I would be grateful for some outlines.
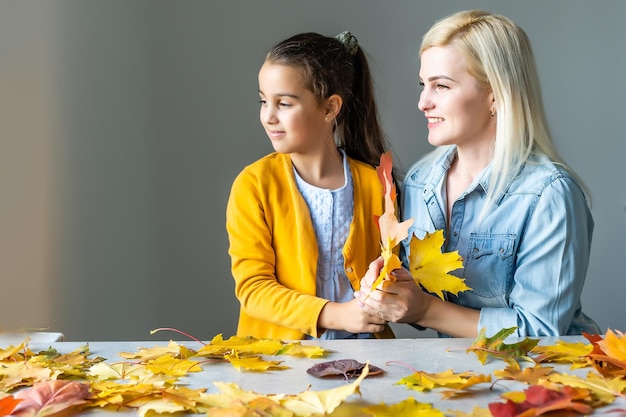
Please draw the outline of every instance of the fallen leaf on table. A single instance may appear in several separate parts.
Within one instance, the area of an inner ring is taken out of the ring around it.
[[[319,415],[324,415],[332,413],[346,398],[355,393],[360,394],[359,385],[369,372],[369,364],[367,364],[362,373],[354,382],[337,388],[321,391],[305,391],[299,394],[261,394],[251,391],[242,390],[237,384],[231,383],[213,382],[221,390],[221,394],[208,394],[203,397],[203,402],[206,406],[223,408],[232,411],[232,414],[225,414],[217,410],[211,410],[208,415],[215,416],[234,415],[252,416],[256,414],[238,414],[241,410],[241,406],[247,407],[247,405],[262,398],[273,401],[285,409],[298,416]]]
[[[538,355],[533,357],[533,360],[538,363],[548,362],[561,363],[572,363],[571,369],[575,369],[590,366],[590,362],[587,357],[591,352],[593,347],[590,343],[574,342],[565,342],[558,339],[554,345],[537,345],[529,352]]]
[[[276,356],[281,355],[287,355],[297,357],[315,358],[324,357],[329,351],[319,346],[315,345],[304,345],[297,341],[293,342],[285,343],[281,349],[275,353]]]
[[[161,391],[158,395],[152,396],[152,398],[137,407],[138,413],[142,417],[152,412],[161,414],[164,413],[173,413],[181,411],[187,411],[195,414],[202,410],[204,412],[203,402],[202,401],[205,389],[192,389],[184,387],[173,387]],[[137,406],[139,399],[127,405]]]
[[[290,367],[281,365],[282,361],[266,361],[259,357],[245,357],[241,358],[234,354],[232,355],[225,355],[224,358],[230,362],[237,370],[259,371],[278,370],[282,370],[287,369]]]
[[[24,356],[21,353],[27,348],[25,348],[30,339],[26,338],[25,341],[18,345],[13,346],[13,345],[5,349],[0,349],[0,361],[8,359],[12,359],[18,361],[25,360]]]
[[[537,384],[541,380],[546,378],[550,374],[555,371],[553,367],[543,367],[540,365],[534,365],[536,366],[526,368],[522,370],[518,367],[507,366],[504,370],[496,370],[492,373],[499,379],[504,380],[513,380],[531,385]]]
[[[13,395],[8,395],[8,396],[1,398],[0,399],[0,416],[9,416],[17,405],[18,404],[22,401],[21,399],[17,399],[12,396]]]
[[[99,381],[112,380],[125,380],[130,378],[134,375],[147,373],[152,374],[152,372],[148,372],[143,364],[132,364],[124,362],[110,364],[104,363],[100,363],[92,366],[87,373],[89,377]]]
[[[488,409],[475,406],[472,410],[471,412],[467,413],[462,411],[454,410],[448,410],[447,412],[452,415],[456,417],[494,417]]]
[[[626,377],[626,335],[620,331],[613,332],[611,329],[608,329],[604,339],[598,335],[582,334],[593,344],[593,350],[588,356],[592,361],[593,367],[601,374],[606,377]]]
[[[574,375],[562,374],[553,374],[548,377],[546,383],[554,383],[575,388],[580,388],[589,390],[593,395],[597,402],[601,404],[608,404],[614,401],[616,397],[621,397],[626,391],[626,380],[619,377],[611,378],[605,378],[599,375],[589,372],[585,378]],[[597,406],[598,404],[593,404]]]
[[[519,368],[519,364],[516,360],[520,359],[533,362],[528,353],[538,344],[539,339],[524,338],[522,341],[508,344],[504,342],[507,337],[513,334],[517,327],[510,327],[512,328],[503,329],[491,337],[487,337],[485,328],[481,329],[478,336],[471,346],[465,352],[474,352],[482,364],[485,364],[489,355],[498,358],[504,361],[510,366],[514,368]]]
[[[90,402],[90,405],[96,407],[106,407],[110,405],[117,407],[121,407],[129,404],[133,404],[136,401],[141,400],[137,407],[150,400],[158,397],[162,391],[162,388],[148,383],[122,383],[111,381],[92,381],[91,386],[93,397]]]
[[[360,375],[366,364],[357,361],[352,359],[342,359],[338,360],[323,362],[316,364],[307,369],[307,373],[316,377],[338,376],[341,375],[347,380],[352,377]],[[371,376],[383,373],[382,369],[372,365],[369,365],[369,375]]]
[[[507,393],[502,395],[507,401],[504,403],[495,402],[489,404],[489,409],[494,417],[510,417],[519,416],[528,417],[539,416],[554,411],[572,411],[583,414],[589,414],[593,412],[593,407],[581,402],[577,402],[577,392],[565,386],[561,392],[536,385],[531,386],[522,393],[518,392]]]
[[[264,397],[258,397],[245,404],[237,401],[224,408],[216,407],[210,408],[207,413],[207,417],[258,417],[262,416],[275,417],[294,417],[295,414],[274,401],[271,400]]]
[[[53,380],[62,372],[42,366],[30,364],[29,362],[4,362],[0,368],[0,390],[9,391],[19,387],[27,386],[31,386],[35,383],[44,381]]]
[[[198,372],[203,371],[199,362],[186,359],[179,359],[169,356],[161,356],[161,357],[151,360],[145,364],[146,368],[155,374],[159,374],[179,377],[191,372]]]
[[[374,417],[395,417],[399,416],[406,417],[444,417],[444,413],[432,407],[432,404],[418,402],[414,398],[410,397],[398,403],[390,405],[383,403],[376,405],[362,408],[362,410]]]
[[[137,359],[143,362],[145,362],[156,359],[163,356],[171,356],[176,358],[185,359],[195,355],[195,351],[185,347],[171,340],[166,346],[156,346],[152,348],[141,348],[136,352],[132,353],[128,352],[120,352],[119,355],[124,358],[129,359]]]
[[[36,383],[30,388],[18,392],[13,396],[17,399],[22,400],[14,409],[12,415],[23,417],[35,416],[40,417],[52,415],[68,408],[83,404],[91,395],[88,384],[78,382],[63,380],[55,380]]]
[[[367,363],[360,376],[352,383],[336,388],[320,391],[305,391],[297,395],[290,395],[270,396],[269,398],[276,400],[283,406],[298,415],[321,414],[326,414],[331,413],[349,396],[356,393],[361,394],[359,387],[364,378],[368,375],[369,369],[369,365]]]
[[[395,385],[406,385],[407,387],[420,392],[428,391],[437,388],[452,388],[462,390],[479,383],[487,382],[491,382],[491,375],[477,374],[469,371],[465,372],[457,373],[450,369],[445,371],[437,373],[430,373],[418,371],[398,381]]]

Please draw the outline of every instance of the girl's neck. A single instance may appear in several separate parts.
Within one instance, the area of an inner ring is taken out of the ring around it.
[[[294,166],[301,178],[308,183],[314,186],[321,188],[334,190],[342,187],[345,183],[343,164],[343,157],[339,150],[333,146],[333,148],[316,154],[291,154],[291,159]]]

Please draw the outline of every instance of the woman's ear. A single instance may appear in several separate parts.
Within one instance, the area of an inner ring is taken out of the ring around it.
[[[326,101],[325,106],[325,120],[330,121],[334,121],[338,115],[341,109],[343,102],[342,97],[336,94],[332,94]]]

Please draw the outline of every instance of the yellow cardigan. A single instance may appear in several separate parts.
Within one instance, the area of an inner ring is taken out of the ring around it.
[[[319,314],[328,301],[316,296],[316,277],[318,250],[315,232],[307,205],[297,187],[290,158],[287,154],[272,153],[245,168],[233,182],[226,212],[226,226],[229,238],[229,251],[236,296],[241,304],[237,335],[286,340],[303,339],[307,334],[318,338],[321,333],[317,326]],[[374,168],[370,165],[348,158],[354,185],[354,213],[348,237],[343,250],[345,272],[355,290],[360,287],[360,281],[370,264],[380,253],[380,235],[374,217],[383,213],[384,207],[383,190]],[[392,329],[388,326],[378,337],[393,337]]]

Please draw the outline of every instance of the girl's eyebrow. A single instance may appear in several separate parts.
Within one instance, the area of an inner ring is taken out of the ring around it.
[[[280,97],[287,97],[295,99],[299,99],[301,97],[299,96],[294,94],[288,93],[277,93],[279,94],[275,94],[275,96]],[[264,95],[265,95],[259,88],[258,92],[259,94]]]

